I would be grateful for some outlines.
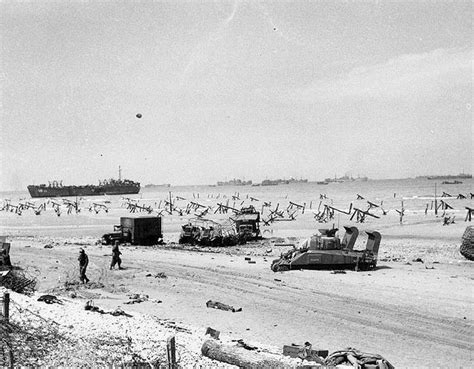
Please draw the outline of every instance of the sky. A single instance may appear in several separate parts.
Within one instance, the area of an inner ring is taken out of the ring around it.
[[[100,179],[117,178],[119,164],[123,177],[143,183],[209,184],[234,178],[254,180],[295,177],[316,180],[347,174],[375,179],[415,177],[419,175],[473,173],[473,123],[472,114],[473,80],[472,2],[468,1],[395,1],[297,1],[194,1],[22,2],[4,1],[0,3],[0,190],[24,190],[27,185],[62,179],[64,184],[97,184]]]

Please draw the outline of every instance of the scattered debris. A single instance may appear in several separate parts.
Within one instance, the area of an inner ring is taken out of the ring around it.
[[[239,347],[243,347],[245,349],[251,351],[259,349],[257,348],[259,347],[248,345],[250,344],[245,343],[243,339],[240,339],[236,340],[232,340],[233,342],[237,342],[237,344]]]
[[[414,259],[411,261],[416,262],[424,263],[423,259],[419,258]]]
[[[346,271],[342,270],[334,270],[330,273],[333,274],[346,274]]]
[[[48,295],[43,295],[38,298],[37,301],[46,302],[44,303],[51,304],[55,303],[59,304],[63,304],[63,302],[53,295],[50,295],[46,294]]]
[[[379,368],[394,369],[393,365],[392,365],[385,359],[381,355],[375,354],[365,353],[353,348],[347,348],[342,350],[334,352],[326,358],[324,364],[330,366],[334,366],[344,364],[358,368],[366,368],[370,367]]]
[[[220,331],[218,331],[210,327],[209,326],[206,330],[205,335],[209,335],[208,334],[214,339],[219,340]]]
[[[109,314],[115,316],[122,316],[131,317],[133,316],[127,313],[126,313],[119,307],[115,310],[111,312],[107,312],[94,305],[93,300],[88,300],[90,301],[87,301],[85,306],[84,309],[88,311],[99,312],[97,313],[104,314]]]
[[[248,264],[256,264],[256,261],[252,260],[250,260],[249,259]]]
[[[130,297],[128,298],[131,299],[123,304],[131,304],[140,303],[146,301],[148,301],[149,297],[148,295],[144,294],[143,295],[139,294],[132,294],[128,296]]]
[[[323,358],[328,357],[328,350],[314,349],[312,348],[312,344],[308,342],[305,342],[304,345],[295,345],[297,344],[285,345],[283,347],[283,355],[288,356],[294,358],[299,358],[304,359],[310,361],[314,361],[320,364],[324,364]]]
[[[44,248],[51,249],[53,248],[53,245],[49,244],[48,244],[44,246]]]
[[[168,278],[166,274],[164,272],[160,272],[154,275],[156,276],[153,277],[158,278],[164,279]]]
[[[20,269],[11,269],[9,273],[4,273],[6,274],[0,277],[0,288],[2,286],[15,292],[31,296],[36,290],[37,279],[33,277],[29,277],[26,272]]]
[[[242,310],[242,308],[237,308],[237,309],[232,306],[210,300],[206,302],[206,306],[209,308],[219,309],[222,310],[236,312],[241,312]]]

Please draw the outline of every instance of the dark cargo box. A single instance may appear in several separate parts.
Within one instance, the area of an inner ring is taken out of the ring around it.
[[[125,242],[129,242],[133,245],[152,245],[157,244],[162,237],[161,217],[153,217],[121,217],[120,219],[121,229],[124,241]]]

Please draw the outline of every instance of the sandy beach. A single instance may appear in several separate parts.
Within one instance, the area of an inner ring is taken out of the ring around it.
[[[357,225],[361,232],[356,248],[364,248],[363,229],[376,229],[383,233],[376,270],[357,272],[349,270],[344,274],[334,274],[327,270],[306,270],[275,273],[270,270],[271,261],[321,228],[327,228],[328,224],[317,224],[308,214],[293,222],[275,222],[264,235],[263,240],[242,245],[216,248],[178,245],[180,217],[164,217],[165,245],[148,247],[125,245],[121,247],[124,270],[110,270],[111,247],[97,244],[98,237],[80,235],[84,230],[99,235],[108,228],[105,224],[97,228],[80,227],[69,218],[70,226],[40,226],[38,235],[26,218],[15,218],[16,226],[4,227],[12,244],[11,257],[13,264],[34,274],[38,281],[38,291],[32,299],[13,293],[12,300],[56,321],[72,336],[104,335],[112,329],[115,336],[132,335],[133,346],[144,357],[165,358],[165,342],[168,335],[177,334],[178,351],[182,351],[180,365],[185,367],[196,364],[212,367],[222,364],[203,357],[200,352],[206,328],[211,327],[220,331],[222,342],[234,343],[240,339],[259,348],[262,352],[284,360],[281,354],[283,345],[311,342],[314,347],[335,351],[348,347],[382,355],[396,367],[470,367],[472,363],[473,291],[473,263],[459,255],[461,236],[468,223],[461,221],[443,227],[441,218],[417,211],[409,213],[401,226],[395,214],[364,224],[344,221],[344,225]],[[64,281],[78,281],[77,257],[80,248],[84,248],[90,259],[88,276],[99,288],[76,286],[74,299],[64,288]],[[108,312],[119,307],[134,317],[106,317],[82,309],[89,299]],[[51,306],[35,300],[42,293],[50,293],[64,299],[64,305]],[[206,308],[207,300],[218,301],[243,310],[237,313]],[[148,295],[150,300],[135,304],[126,304],[132,294]],[[81,225],[93,224],[97,215],[82,214]],[[18,311],[13,310],[12,321],[24,319]],[[286,360],[291,365],[301,364],[301,359]],[[158,326],[152,333],[147,331],[149,323]],[[78,365],[80,357],[72,361],[55,361]],[[164,273],[168,278],[154,278],[159,273]],[[251,258],[255,263],[251,264],[244,258]],[[124,211],[116,208],[114,215]]]

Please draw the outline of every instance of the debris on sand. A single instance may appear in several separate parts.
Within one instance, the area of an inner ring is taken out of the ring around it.
[[[126,313],[119,307],[115,310],[111,312],[107,312],[94,305],[94,303],[92,300],[88,300],[84,308],[84,310],[95,312],[97,312],[101,314],[109,314],[113,316],[121,316],[132,317],[132,315]]]
[[[123,303],[126,304],[131,304],[140,303],[146,301],[148,301],[149,297],[148,295],[144,294],[133,294],[129,295],[129,297],[130,300],[126,302]]]
[[[245,343],[243,339],[240,339],[236,340],[232,340],[233,342],[237,342],[237,346],[238,346],[250,351],[257,350],[258,348],[258,347],[250,345],[246,343]]]
[[[0,276],[0,287],[4,287],[15,292],[23,294],[30,296],[34,293],[36,289],[37,279],[33,277],[29,277],[26,272],[20,269],[11,269],[10,272],[4,275]]]
[[[393,365],[392,365],[385,359],[381,356],[377,354],[364,353],[354,348],[347,348],[342,350],[334,352],[326,358],[324,364],[328,366],[333,366],[345,364],[351,366],[358,368],[363,368],[370,367],[379,368],[394,369]]]
[[[219,309],[222,310],[236,312],[241,312],[242,310],[242,308],[237,308],[237,309],[232,306],[228,305],[218,302],[210,300],[206,302],[206,306],[209,308]]]
[[[166,274],[164,272],[160,272],[153,275],[152,273],[148,273],[144,276],[147,277],[152,277],[157,278],[164,279],[168,278]]]
[[[53,295],[45,294],[47,295],[42,295],[36,300],[39,301],[44,302],[48,304],[52,304],[55,303],[59,304],[63,304],[63,302],[55,296]]]
[[[324,364],[324,360],[328,355],[328,350],[317,349],[313,349],[311,343],[305,341],[304,345],[295,345],[297,344],[285,345],[283,347],[283,355],[288,356],[294,358],[298,358],[310,361],[313,361],[320,364]]]
[[[205,335],[209,335],[208,334],[214,339],[219,340],[220,331],[214,329],[210,327],[209,326],[206,330]]]

